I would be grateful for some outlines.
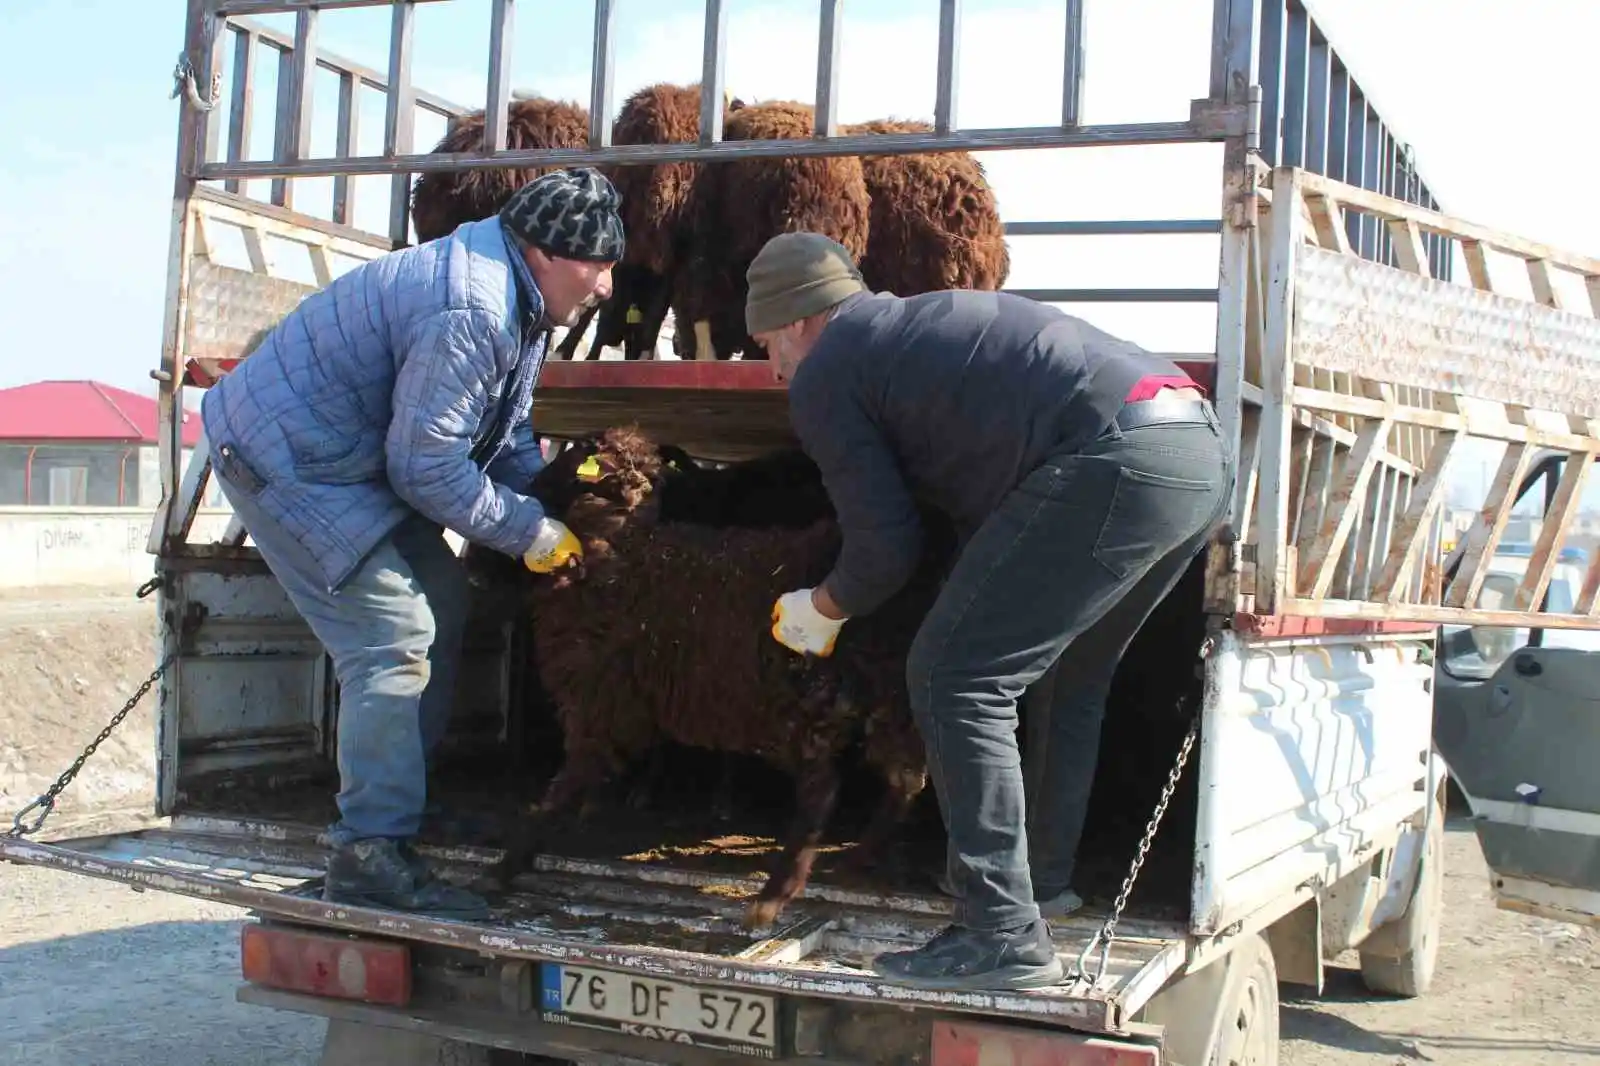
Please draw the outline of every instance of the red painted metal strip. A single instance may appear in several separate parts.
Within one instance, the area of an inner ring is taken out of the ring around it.
[[[1239,613],[1234,616],[1234,630],[1250,636],[1268,638],[1289,638],[1327,636],[1360,635],[1426,634],[1432,633],[1436,627],[1431,623],[1408,621],[1389,621],[1286,615],[1267,615],[1247,613]]]
[[[930,1066],[1159,1066],[1160,1054],[1157,1047],[1089,1037],[1065,1032],[1048,1033],[1029,1029],[934,1021]]]

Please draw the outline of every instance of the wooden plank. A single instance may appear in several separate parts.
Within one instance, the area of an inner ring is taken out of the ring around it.
[[[1300,573],[1296,587],[1313,599],[1320,599],[1326,596],[1333,582],[1338,563],[1362,510],[1355,502],[1364,496],[1377,465],[1378,452],[1384,447],[1394,423],[1392,415],[1368,422],[1360,431],[1339,478],[1330,495],[1325,514]]]
[[[1304,218],[1299,205],[1302,172],[1284,167],[1273,172],[1274,192],[1266,270],[1265,331],[1261,363],[1262,413],[1260,425],[1260,468],[1256,590],[1256,610],[1273,614],[1280,598],[1292,594],[1293,573],[1287,558],[1292,544],[1287,540],[1290,479],[1292,408],[1294,392],[1290,346],[1295,288],[1295,263],[1304,234]]]
[[[1592,465],[1592,456],[1586,452],[1571,456],[1566,462],[1554,495],[1547,510],[1514,603],[1518,610],[1534,610],[1539,606],[1559,558],[1561,549],[1581,502],[1581,492],[1584,481]]]
[[[1461,552],[1461,565],[1445,593],[1444,606],[1464,609],[1476,602],[1515,501],[1515,494],[1538,449],[1534,444],[1512,444],[1507,448],[1476,520],[1466,533]]]
[[[1591,312],[1594,317],[1600,318],[1600,276],[1591,275],[1585,277],[1585,284],[1591,307]]]
[[[252,272],[265,275],[270,275],[269,263],[265,253],[262,233],[256,226],[244,225],[240,229]]]
[[[1493,292],[1494,290],[1488,267],[1487,258],[1483,245],[1477,241],[1462,241],[1461,245],[1473,286],[1480,291]]]
[[[1548,245],[1447,215],[1309,172],[1296,171],[1302,193],[1329,196],[1349,208],[1354,207],[1387,220],[1412,220],[1424,231],[1443,234],[1463,241],[1477,241],[1491,248],[1525,259],[1541,259],[1585,275],[1600,275],[1600,259],[1561,250]],[[1280,171],[1274,171],[1274,187],[1281,180]]]
[[[1593,556],[1586,571],[1585,579],[1575,604],[1575,609],[1578,613],[1592,617],[1600,616],[1600,551],[1596,551]]]
[[[1281,603],[1281,614],[1305,616],[1309,619],[1332,618],[1398,623],[1410,621],[1477,626],[1526,627],[1531,625],[1556,629],[1600,630],[1600,617],[1572,614],[1466,609],[1407,603],[1391,604],[1367,601],[1321,600],[1286,598]]]
[[[1438,437],[1424,467],[1423,473],[1412,493],[1410,502],[1401,520],[1384,568],[1377,581],[1371,598],[1388,603],[1400,602],[1405,596],[1420,556],[1428,540],[1433,520],[1444,498],[1446,485],[1445,470],[1462,436],[1456,432],[1446,432]]]
[[[1473,436],[1522,444],[1531,444],[1571,451],[1589,450],[1595,446],[1594,438],[1535,426],[1520,425],[1513,421],[1499,421],[1477,413],[1468,414],[1427,408],[1394,407],[1392,411],[1397,422],[1426,426],[1433,429],[1463,432]],[[1370,419],[1382,416],[1389,409],[1382,401],[1313,389],[1296,389],[1295,404],[1304,409],[1344,413]]]
[[[308,245],[308,251],[318,287],[327,286],[332,280],[332,273],[325,245]]]
[[[1550,261],[1541,259],[1531,259],[1525,262],[1534,298],[1539,304],[1558,310],[1564,310],[1563,302],[1555,286]]]
[[[1425,276],[1431,276],[1429,260],[1420,228],[1415,221],[1407,219],[1387,222],[1392,237],[1394,250],[1401,268],[1409,272]]]
[[[1320,246],[1346,254],[1353,254],[1347,236],[1342,210],[1336,201],[1326,196],[1306,196],[1306,201],[1310,209]]]

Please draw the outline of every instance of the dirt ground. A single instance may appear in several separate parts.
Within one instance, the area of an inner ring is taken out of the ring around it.
[[[254,1066],[315,1064],[324,1027],[316,1020],[236,1004],[238,909],[30,868],[0,865],[0,1066]],[[1445,922],[1438,976],[1429,995],[1415,1002],[1368,996],[1351,957],[1331,970],[1322,997],[1285,990],[1281,1013],[1283,1066],[1366,1066],[1438,1063],[1453,1066],[1600,1066],[1600,939],[1594,931],[1499,912],[1489,903],[1486,870],[1471,830],[1457,824],[1448,838]],[[0,593],[0,808],[5,817],[52,780],[144,678],[154,661],[153,609],[124,590],[110,596]],[[70,788],[52,825],[65,834],[101,831],[90,816],[113,806],[135,817],[149,808],[153,765],[153,707],[142,704]]]

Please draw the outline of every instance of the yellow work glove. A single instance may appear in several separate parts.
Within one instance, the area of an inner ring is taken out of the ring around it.
[[[564,523],[547,517],[542,519],[532,543],[523,555],[523,560],[528,569],[536,573],[549,574],[574,562],[581,562],[583,555],[581,543]]]
[[[812,589],[808,588],[786,593],[775,602],[772,613],[772,637],[794,652],[826,657],[832,654],[836,638],[845,620],[829,619],[816,610],[812,600]]]

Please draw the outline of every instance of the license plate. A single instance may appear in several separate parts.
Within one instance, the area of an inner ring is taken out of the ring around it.
[[[777,1057],[777,1003],[774,997],[741,991],[708,988],[613,971],[546,963],[542,968],[542,1012],[545,1022],[602,1028],[651,1039],[736,1051],[764,1058]]]

